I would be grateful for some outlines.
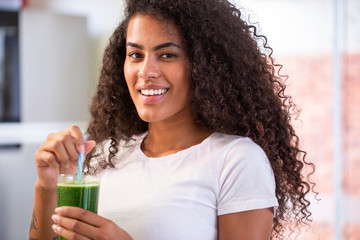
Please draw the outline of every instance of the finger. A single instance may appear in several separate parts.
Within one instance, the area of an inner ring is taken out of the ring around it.
[[[59,235],[69,240],[74,240],[72,239],[81,240],[89,240],[90,238],[84,236],[78,233],[76,233],[63,227],[56,224],[53,224],[52,227],[53,231]]]
[[[90,141],[85,142],[85,154],[87,154],[95,147],[96,143],[96,142],[92,140]]]
[[[55,133],[52,133],[48,134],[46,141],[47,139],[47,141],[50,140],[55,139],[53,138],[57,135]]]
[[[59,215],[63,217],[66,217],[76,219],[87,223],[96,227],[99,227],[106,223],[106,219],[90,211],[80,208],[76,207],[64,206],[65,207],[60,207],[55,209],[55,212]]]
[[[85,222],[76,219],[65,217],[55,214],[53,216],[52,214],[52,219],[57,225],[62,227],[73,232],[82,235],[80,236],[91,237],[96,236],[99,231],[100,230],[96,227]]]
[[[75,145],[73,141],[73,138],[69,135],[65,135],[62,140],[64,144],[66,150],[71,161],[76,161],[78,158],[78,152]]]
[[[50,152],[51,152],[55,155],[57,159],[61,164],[63,166],[66,168],[69,168],[70,158],[70,157],[66,149],[65,148],[64,143],[65,142],[54,139],[55,140],[50,140],[45,142],[43,145],[43,149],[45,149]]]
[[[35,154],[36,163],[38,167],[45,167],[49,166],[53,168],[59,168],[60,165],[55,156],[52,152],[50,152],[42,150],[38,150]]]
[[[74,140],[76,147],[76,148],[78,152],[83,153],[85,152],[85,145],[83,135],[79,127],[74,125],[70,127],[69,126],[68,130],[70,133],[70,134]]]

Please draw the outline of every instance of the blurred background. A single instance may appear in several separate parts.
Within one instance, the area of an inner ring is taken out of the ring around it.
[[[112,32],[122,18],[123,0],[0,0],[0,224],[1,240],[26,239],[33,206],[33,195],[36,172],[33,156],[49,132],[56,132],[76,123],[85,131],[88,118],[88,103],[94,91],[101,66],[102,53]],[[315,190],[319,192],[320,202],[311,196],[312,225],[301,232],[298,239],[352,239],[360,239],[360,140],[357,135],[360,131],[360,93],[360,14],[360,0],[236,0],[236,5],[243,9],[244,19],[259,24],[260,33],[267,36],[269,45],[273,48],[275,61],[283,66],[280,73],[289,76],[287,92],[302,111],[298,119],[293,121],[300,138],[302,147],[307,153],[307,160],[316,164],[316,172],[311,178],[316,184]]]

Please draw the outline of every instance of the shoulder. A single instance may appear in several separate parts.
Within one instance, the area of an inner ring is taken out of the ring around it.
[[[215,132],[211,137],[211,142],[210,144],[213,149],[220,149],[226,152],[226,159],[232,159],[234,158],[239,159],[252,158],[256,157],[257,158],[263,158],[267,159],[266,155],[263,149],[250,138],[236,135],[232,135],[221,133]]]
[[[241,181],[253,180],[257,179],[260,175],[261,177],[271,181],[274,177],[272,168],[267,156],[262,148],[251,139],[247,137],[232,135],[221,134],[217,134],[216,139],[217,137],[222,144],[219,150],[222,152],[223,156],[222,161],[219,166],[220,167],[219,172],[221,181],[226,181],[230,179],[234,180],[237,179],[241,179]]]
[[[263,149],[251,139],[247,137],[235,135],[231,135],[222,133],[214,132],[209,138],[204,146],[202,150],[203,156],[207,156],[214,160],[219,170],[221,175],[226,174],[230,172],[234,172],[235,168],[237,172],[250,171],[256,171],[256,169],[267,171],[271,171],[270,163]]]

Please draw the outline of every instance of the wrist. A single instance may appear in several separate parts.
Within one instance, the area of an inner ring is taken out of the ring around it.
[[[57,194],[57,187],[55,184],[55,187],[50,187],[43,184],[38,180],[40,179],[37,179],[35,183],[35,192],[37,192],[48,195]]]

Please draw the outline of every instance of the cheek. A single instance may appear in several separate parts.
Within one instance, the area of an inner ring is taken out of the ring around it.
[[[130,72],[129,71],[131,70],[128,65],[129,65],[127,61],[128,60],[125,60],[123,69],[124,71],[124,75],[127,82],[128,80],[126,79],[129,79]]]
[[[136,91],[134,87],[136,83],[136,78],[134,78],[134,73],[132,72],[130,67],[125,62],[124,67],[124,75],[128,90],[130,94],[132,100],[134,101],[136,99],[134,99],[136,95]],[[136,74],[135,75],[136,77]]]
[[[124,75],[125,79],[130,91],[133,89],[131,87],[135,84],[136,78],[136,74],[133,67],[130,67],[128,63],[126,62],[128,61],[125,61],[124,66]]]
[[[182,91],[183,92],[187,94],[185,95],[189,95],[190,87],[190,76],[188,68],[182,66],[181,71],[173,71],[177,73],[176,78],[178,82],[178,86]]]

